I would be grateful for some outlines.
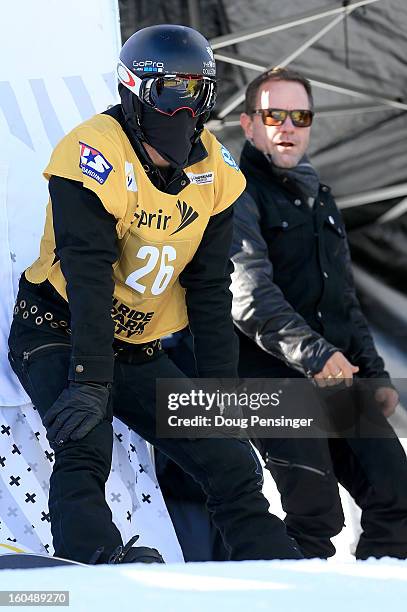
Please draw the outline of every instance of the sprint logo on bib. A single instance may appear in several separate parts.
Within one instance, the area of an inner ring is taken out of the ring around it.
[[[222,157],[226,163],[237,171],[239,171],[239,168],[233,157],[229,151],[226,147],[222,145],[221,148]]]
[[[113,167],[107,160],[100,151],[97,150],[84,143],[80,142],[80,166],[82,173],[97,181],[98,183],[103,184],[107,179]]]

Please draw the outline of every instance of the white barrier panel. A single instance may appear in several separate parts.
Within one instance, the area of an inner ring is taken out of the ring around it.
[[[3,2],[1,8],[0,33],[0,375],[0,542],[7,544],[17,541],[28,550],[52,552],[47,503],[47,491],[53,456],[38,416],[8,365],[7,354],[7,341],[13,306],[21,273],[37,256],[44,222],[47,197],[47,184],[41,175],[55,144],[74,126],[118,101],[116,82],[114,74],[120,43],[119,17],[117,0],[73,0],[65,3],[54,0],[25,1],[19,2]],[[115,435],[112,472],[107,485],[106,496],[112,510],[113,517],[125,540],[137,533],[141,533],[140,545],[157,546],[167,561],[182,561],[182,555],[167,513],[144,440],[114,420]]]
[[[0,405],[19,405],[27,402],[27,398],[10,371],[7,361],[7,339],[12,307],[21,273],[38,255],[39,240],[42,232],[47,198],[47,185],[41,175],[53,148],[66,132],[82,121],[117,101],[114,70],[120,43],[119,22],[117,2],[110,0],[56,2],[52,0],[39,0],[35,2],[3,3],[0,24],[0,227],[1,244],[0,274],[1,298],[0,321]]]

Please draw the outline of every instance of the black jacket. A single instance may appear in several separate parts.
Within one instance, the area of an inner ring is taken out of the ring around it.
[[[247,142],[241,156],[241,168],[247,180],[247,191],[235,206],[235,227],[232,257],[235,268],[232,287],[233,295],[233,317],[238,328],[264,350],[307,376],[311,376],[321,370],[334,351],[341,350],[360,370],[360,377],[388,378],[382,359],[378,355],[355,292],[349,251],[344,224],[329,187],[321,184],[316,202],[311,210],[300,190],[285,177],[278,178],[272,174],[272,166],[264,155]]]

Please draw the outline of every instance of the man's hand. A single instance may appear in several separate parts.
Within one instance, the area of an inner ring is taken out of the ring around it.
[[[314,379],[319,387],[331,386],[339,384],[345,381],[346,386],[351,386],[352,384],[353,375],[359,371],[358,367],[351,364],[341,352],[337,351],[330,357],[321,371],[314,375]]]
[[[80,383],[70,382],[68,387],[63,391],[45,415],[43,423],[47,431],[47,437],[51,445],[59,447],[69,440],[79,440],[85,437],[92,429],[106,418],[110,389],[104,385],[95,383]]]
[[[384,416],[389,418],[395,411],[395,409],[399,402],[399,396],[397,392],[394,388],[390,387],[378,387],[375,392],[375,399],[378,403],[381,409]]]

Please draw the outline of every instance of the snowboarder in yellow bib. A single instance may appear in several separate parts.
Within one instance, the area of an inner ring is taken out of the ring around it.
[[[113,414],[179,464],[199,482],[208,497],[208,507],[233,560],[302,557],[295,544],[287,535],[284,524],[270,513],[261,491],[261,471],[248,443],[237,439],[158,439],[155,431],[155,382],[157,378],[183,378],[181,372],[161,349],[160,337],[190,325],[199,376],[229,378],[236,377],[237,347],[231,319],[230,271],[228,255],[232,236],[232,206],[244,189],[245,181],[231,154],[203,126],[216,100],[216,68],[209,42],[195,30],[184,26],[160,25],[139,30],[123,45],[117,70],[121,103],[79,125],[58,144],[43,175],[49,182],[50,199],[39,258],[23,273],[9,342],[11,365],[39,411],[55,454],[49,501],[55,554],[81,562],[161,561],[157,551],[124,546],[105,500],[105,486],[111,463]]]

